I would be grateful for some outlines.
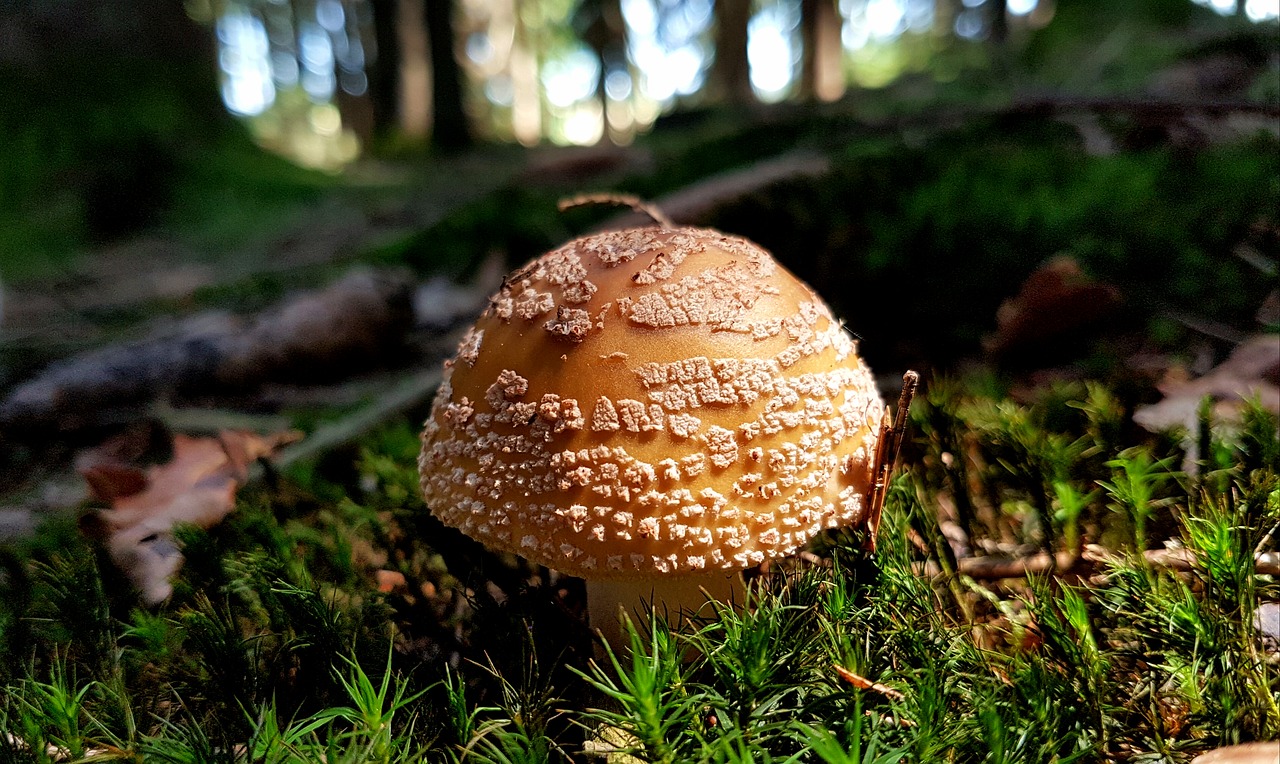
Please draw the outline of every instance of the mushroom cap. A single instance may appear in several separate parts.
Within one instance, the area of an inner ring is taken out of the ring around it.
[[[792,553],[823,529],[861,522],[884,405],[853,341],[817,295],[756,244],[709,229],[651,227],[595,234],[570,242],[514,271],[464,338],[446,371],[425,427],[419,465],[423,495],[438,518],[483,543],[575,576],[602,579],[740,569]]]

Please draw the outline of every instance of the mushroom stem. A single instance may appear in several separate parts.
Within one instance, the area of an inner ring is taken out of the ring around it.
[[[666,578],[643,578],[632,580],[587,580],[587,603],[591,629],[598,632],[615,653],[622,653],[631,644],[622,625],[622,617],[625,613],[642,632],[648,617],[648,605],[674,627],[700,612],[709,599],[741,607],[745,598],[745,583],[740,571],[718,571],[699,575]],[[709,611],[702,611],[703,616],[709,615]]]

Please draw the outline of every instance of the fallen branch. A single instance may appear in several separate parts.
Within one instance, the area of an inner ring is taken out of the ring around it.
[[[1061,552],[1053,555],[1042,553],[1020,558],[971,557],[959,559],[957,573],[978,580],[990,580],[1009,579],[1048,574],[1063,575],[1082,573],[1099,563],[1120,561],[1122,558],[1096,545],[1090,545],[1081,556]],[[1154,567],[1181,572],[1196,570],[1197,563],[1191,550],[1184,549],[1147,550],[1144,554],[1145,561]],[[1259,554],[1255,559],[1255,575],[1280,575],[1280,562]],[[917,575],[933,577],[941,576],[944,572],[937,563],[931,560],[913,564],[913,570]]]
[[[1048,573],[1064,574],[1072,571],[1082,559],[1069,553],[1058,553],[1053,555],[1039,553],[1028,557],[1016,558],[972,557],[958,559],[958,573],[979,580],[993,580],[1013,578],[1022,578],[1028,575],[1042,575]],[[937,562],[930,560],[913,564],[913,571],[918,575],[933,577],[941,576],[944,572]]]
[[[314,381],[333,378],[377,361],[402,344],[413,322],[410,283],[397,275],[362,270],[354,272],[324,290],[296,297],[251,320],[220,314],[197,317],[173,331],[144,340],[98,349],[59,361],[0,401],[0,432],[48,432],[49,428],[74,429],[103,421],[104,412],[141,407],[166,394],[186,395],[244,391],[270,381]]]
[[[1182,572],[1191,571],[1197,569],[1197,562],[1193,552],[1188,549],[1162,549],[1145,551],[1144,556],[1148,563],[1156,567]],[[1254,560],[1254,571],[1256,575],[1280,575],[1280,562],[1258,554]]]
[[[665,213],[677,224],[683,225],[705,223],[718,207],[738,200],[781,182],[797,179],[816,179],[831,173],[831,162],[827,157],[808,152],[792,152],[739,169],[712,176],[649,203],[653,207]],[[609,220],[599,228],[606,230],[652,225],[650,215],[632,211]]]

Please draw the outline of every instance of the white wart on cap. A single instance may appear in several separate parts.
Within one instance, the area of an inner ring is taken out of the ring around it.
[[[588,579],[620,579],[733,571],[792,553],[823,529],[862,522],[884,407],[868,370],[856,354],[855,344],[814,292],[753,243],[706,229],[653,227],[585,236],[549,253],[513,272],[461,344],[447,370],[422,436],[421,483],[429,507],[443,521],[495,549],[516,553],[533,562]]]

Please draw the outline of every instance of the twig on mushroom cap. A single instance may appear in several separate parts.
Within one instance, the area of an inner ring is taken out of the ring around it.
[[[558,201],[557,207],[560,212],[582,206],[597,204],[604,204],[626,206],[649,217],[663,228],[675,228],[675,223],[657,207],[633,195],[612,193],[596,193],[594,194],[584,194]]]
[[[907,413],[919,383],[919,373],[907,370],[903,377],[903,387],[892,426],[890,422],[890,411],[886,407],[881,427],[881,436],[877,445],[873,469],[875,473],[868,509],[867,527],[868,533],[867,548],[870,552],[875,550],[880,518],[887,492],[889,479],[896,461],[905,434]]]

